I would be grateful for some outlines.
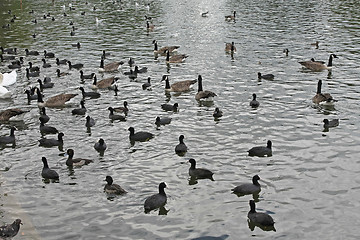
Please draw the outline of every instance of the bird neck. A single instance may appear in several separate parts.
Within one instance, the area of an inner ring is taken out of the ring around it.
[[[317,90],[317,94],[321,94],[321,87],[322,83],[320,80],[318,83]]]
[[[202,82],[203,81],[199,79],[198,82],[198,92],[199,92],[203,91]]]
[[[333,58],[332,54],[331,54],[328,61],[328,67],[331,67],[332,65]]]
[[[164,81],[166,82],[165,89],[170,89],[170,87],[169,80],[167,79]]]

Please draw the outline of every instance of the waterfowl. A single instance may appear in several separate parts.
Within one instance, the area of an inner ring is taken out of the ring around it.
[[[13,108],[5,110],[4,110],[0,112],[0,121],[9,121],[11,118],[25,113],[27,111],[24,111],[18,108]]]
[[[253,156],[264,157],[265,155],[269,157],[270,156],[272,156],[272,143],[269,139],[267,142],[267,146],[265,147],[261,146],[257,146],[252,148],[249,150],[248,151],[249,156]]]
[[[137,72],[136,72],[131,69],[130,70],[129,72],[124,72],[124,75],[126,75],[131,79],[133,80],[137,78]]]
[[[48,51],[44,50],[44,57],[47,58],[54,58],[55,56],[55,54],[51,52],[46,52]]]
[[[288,56],[289,50],[287,48],[283,50],[283,53],[285,53],[285,56]]]
[[[129,111],[128,107],[128,103],[129,102],[125,101],[124,100],[123,107],[115,107],[114,110],[116,112],[121,112],[125,114],[125,116],[128,112]]]
[[[93,127],[95,125],[95,121],[92,117],[88,116],[87,115],[86,120],[85,126],[88,128]]]
[[[81,100],[80,103],[81,108],[76,108],[72,110],[72,114],[75,115],[85,115],[85,114],[87,110],[85,107],[85,103],[84,100]]]
[[[60,77],[67,75],[69,75],[69,73],[65,72],[61,72],[60,69],[57,69],[56,72],[57,72],[57,76]]]
[[[161,182],[159,185],[159,193],[157,194],[155,194],[149,197],[145,200],[144,205],[145,213],[151,212],[150,211],[161,207],[165,205],[167,201],[167,197],[165,192],[164,190],[167,186],[165,182]]]
[[[337,127],[339,124],[339,119],[333,119],[331,120],[325,119],[323,120],[324,126],[323,124],[324,129],[332,128],[333,127]]]
[[[25,49],[25,52],[27,56],[31,55],[35,56],[39,55],[39,52],[37,51],[30,51],[27,49]]]
[[[102,52],[102,58],[105,59],[106,57],[112,55],[110,53],[105,51],[104,49]]]
[[[167,56],[166,54],[166,62],[169,63],[180,63],[184,61],[185,61],[185,60],[188,56],[184,54],[174,55],[170,57],[170,53],[168,49],[166,52]]]
[[[64,135],[61,131],[59,134],[58,132],[58,136],[57,139],[49,139],[43,138],[38,140],[39,142],[39,146],[48,147],[58,146],[62,146],[63,144],[63,137]]]
[[[54,84],[53,82],[48,82],[46,83],[41,81],[41,79],[38,79],[37,82],[39,83],[39,87],[40,91],[43,91],[43,89],[47,88],[51,88],[55,85]]]
[[[132,67],[135,63],[134,59],[131,57],[130,57],[128,61],[129,66]]]
[[[0,99],[6,99],[11,98],[11,92],[9,90],[4,87],[0,85]]]
[[[152,31],[155,27],[153,24],[148,21],[146,21],[146,26],[148,31]]]
[[[236,15],[236,11],[233,11],[233,15],[229,15],[225,16],[225,20],[228,21],[236,20],[235,19]]]
[[[73,158],[74,154],[74,150],[72,149],[68,149],[66,153],[67,153],[68,157],[66,161],[66,165],[70,167],[77,166],[81,166],[90,164],[94,160],[79,158]]]
[[[68,60],[67,59],[63,59],[61,60],[58,58],[56,58],[56,64],[59,65],[64,65],[68,64]]]
[[[157,126],[170,124],[172,119],[170,118],[165,117],[161,118],[158,116],[157,115],[155,122],[155,123]]]
[[[156,40],[153,40],[154,48],[154,53],[163,55],[167,54],[167,50],[168,51],[171,53],[175,51],[177,51],[178,48],[180,48],[180,46],[165,46],[159,49],[158,50],[158,45]]]
[[[100,93],[96,92],[85,92],[84,88],[83,87],[79,87],[80,91],[81,90],[83,98],[89,97],[90,98],[98,98],[102,95]]]
[[[72,47],[77,47],[79,49],[81,46],[80,42],[75,43],[77,44],[72,44]]]
[[[273,80],[274,79],[274,75],[272,74],[268,74],[262,75],[259,71],[258,74],[258,79]]]
[[[118,71],[118,70],[121,66],[122,65],[125,63],[121,61],[117,62],[107,63],[109,64],[104,65],[104,59],[101,59],[100,65],[99,72],[111,72]]]
[[[151,81],[150,83],[151,79],[152,78],[148,77],[147,82],[143,84],[142,85],[142,89],[145,90],[151,87]]]
[[[0,85],[3,86],[8,86],[14,84],[16,82],[17,74],[16,70],[14,70],[10,73],[5,73],[1,74],[0,72]]]
[[[256,108],[259,107],[260,103],[256,100],[256,96],[257,97],[255,93],[251,96],[254,98],[250,101],[250,105],[252,108]]]
[[[236,48],[234,44],[234,42],[230,43],[226,43],[225,50],[225,51],[229,53],[233,53],[236,52]]]
[[[31,62],[27,63],[29,64],[29,68],[30,72],[39,72],[40,70],[41,69],[37,66],[33,66],[33,63]]]
[[[88,79],[93,79],[95,75],[95,73],[93,73],[85,75],[84,74],[83,70],[80,70],[80,78],[81,80]]]
[[[137,66],[135,66],[134,71],[136,73],[146,73],[147,71],[147,67],[144,67],[140,68]]]
[[[252,179],[252,183],[246,183],[239,185],[232,189],[233,193],[240,195],[252,194],[257,193],[261,191],[261,187],[258,181],[261,178],[257,175],[254,175]]]
[[[328,93],[323,93],[321,92],[322,80],[319,80],[318,83],[317,87],[317,91],[316,95],[312,98],[312,101],[316,104],[333,104],[335,101],[332,96]]]
[[[100,152],[100,153],[105,151],[107,148],[107,146],[104,140],[105,139],[100,138],[94,145],[94,149],[99,152]]]
[[[316,49],[320,48],[319,47],[319,41],[317,41],[315,42],[310,44],[311,46],[315,46]]]
[[[83,64],[82,63],[72,64],[71,61],[68,61],[68,63],[69,69],[70,69],[74,68],[78,70],[82,68],[83,66]]]
[[[59,178],[59,176],[57,172],[56,171],[49,168],[47,160],[45,157],[42,157],[42,161],[44,166],[43,167],[42,171],[41,176],[46,179],[51,179],[58,180]]]
[[[311,61],[306,61],[298,62],[304,67],[313,71],[321,71],[326,69],[330,69],[332,68],[332,64],[333,58],[339,58],[334,54],[330,54],[329,58],[328,63],[326,66],[325,63],[319,61],[315,61],[309,60]]]
[[[203,17],[207,17],[207,14],[210,12],[208,11],[204,12],[202,12],[201,15]]]
[[[11,55],[3,56],[1,53],[0,55],[1,63],[3,61],[10,60],[14,60],[15,58],[16,57]]]
[[[32,94],[31,90],[28,89],[23,92],[27,95],[28,104],[29,103],[33,100],[37,100],[38,99],[38,95],[36,94]]]
[[[114,77],[111,77],[97,81],[97,78],[95,74],[93,83],[91,87],[93,89],[99,89],[112,88],[113,84],[118,80],[118,78],[113,76]]]
[[[196,80],[187,80],[176,82],[170,85],[168,77],[165,75],[164,74],[162,81],[165,79],[165,91],[170,92],[184,92],[189,91],[192,86],[198,81]],[[165,77],[167,78],[164,78]]]
[[[177,112],[178,110],[178,103],[176,103],[172,105],[168,104],[162,104],[161,107],[163,110],[168,111],[172,111]]]
[[[144,142],[142,141],[147,141],[154,137],[154,134],[147,132],[140,131],[140,132],[135,133],[135,131],[133,127],[129,127],[128,129],[130,132],[129,139],[132,141],[139,141]]]
[[[11,63],[11,65],[8,65],[9,70],[10,69],[14,69],[21,68],[21,62],[19,60],[15,60],[17,61]]]
[[[64,94],[59,94],[49,98],[46,102],[43,101],[42,96],[39,89],[37,89],[38,102],[38,106],[41,108],[42,107],[64,107],[66,106],[65,103],[74,97],[78,95],[76,94],[68,94],[62,93]]]
[[[123,194],[128,193],[122,187],[117,184],[114,184],[113,182],[113,178],[110,176],[106,176],[105,182],[106,180],[107,184],[104,186],[104,190],[106,193],[113,194]]]
[[[223,112],[217,107],[216,107],[213,113],[213,117],[215,118],[219,118],[223,116]]]
[[[16,236],[20,228],[20,225],[22,225],[21,219],[16,219],[12,224],[4,225],[0,227],[0,237],[3,239],[10,239]]]
[[[211,171],[207,169],[201,168],[196,168],[196,163],[195,159],[189,159],[189,164],[190,162],[191,166],[189,169],[189,175],[194,178],[199,179],[209,179],[213,181],[214,181],[213,176],[214,173]]]
[[[213,97],[217,96],[214,92],[210,91],[207,90],[203,91],[202,82],[202,77],[200,74],[198,77],[198,91],[195,96],[195,99],[199,101],[200,100],[212,100]]]
[[[179,143],[177,146],[176,144],[175,151],[178,155],[184,155],[187,151],[187,147],[184,142],[184,135],[180,135],[179,138]]]
[[[111,107],[109,107],[108,110],[110,111],[109,116],[110,119],[112,120],[116,120],[125,121],[126,119],[124,116],[120,115],[115,115],[114,113],[114,109]]]
[[[1,136],[0,139],[0,144],[3,145],[10,144],[14,144],[15,142],[15,135],[14,133],[16,129],[15,127],[11,127],[10,130],[10,135],[8,136]]]
[[[26,76],[29,80],[30,77],[38,77],[40,74],[40,72],[30,72],[29,68],[26,68]]]
[[[46,116],[46,111],[45,107],[42,107],[40,110],[40,117],[38,117],[42,119],[40,121],[44,122],[42,123],[47,123],[50,119],[50,118],[47,114]]]
[[[12,55],[16,55],[17,53],[17,48],[10,48],[4,49],[1,45],[0,47],[0,51],[1,49],[3,54],[6,53]]]
[[[39,117],[40,123],[40,132],[42,135],[49,134],[56,134],[60,132],[54,127],[50,126],[46,126],[43,118]]]
[[[250,207],[250,211],[248,212],[248,216],[249,220],[256,224],[258,224],[264,226],[273,227],[274,225],[274,221],[272,217],[268,214],[264,213],[260,213],[256,212],[255,207],[255,202],[254,200],[250,200],[249,203]]]

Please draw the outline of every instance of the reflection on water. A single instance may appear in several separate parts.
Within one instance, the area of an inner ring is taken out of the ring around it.
[[[11,99],[0,100],[0,110],[17,107],[27,111],[22,121],[1,122],[0,128],[1,136],[6,135],[11,126],[17,126],[15,146],[0,147],[1,186],[5,193],[16,197],[44,239],[228,239],[249,238],[254,235],[264,238],[311,239],[352,239],[358,236],[356,227],[360,222],[353,213],[357,206],[358,164],[359,126],[358,41],[359,1],[204,1],[150,1],[146,0],[130,1],[38,1],[34,6],[32,2],[0,0],[0,27],[9,23],[9,27],[0,29],[0,45],[5,48],[18,47],[16,58],[24,57],[23,67],[17,71],[18,76],[16,84],[6,87],[11,93]],[[65,134],[63,149],[72,148],[84,158],[94,159],[94,163],[84,168],[68,169],[57,147],[47,148],[39,147],[39,113],[36,100],[28,103],[24,90],[37,85],[37,77],[26,79],[25,67],[29,61],[40,68],[40,78],[51,77],[55,87],[43,90],[45,99],[60,93],[78,93],[73,102],[76,108],[81,99],[79,86],[90,92],[91,80],[80,79],[80,72],[65,65],[57,65],[54,59],[45,59],[53,67],[43,69],[41,58],[44,50],[55,53],[56,57],[84,64],[83,71],[87,74],[95,72],[99,81],[113,76],[118,77],[117,84],[118,92],[99,88],[100,98],[86,100],[87,113],[97,122],[90,130],[85,128],[85,117],[76,117],[71,114],[71,108],[46,109],[50,119],[49,124]],[[204,89],[217,93],[212,102],[195,101],[196,88],[180,94],[164,93],[164,82],[160,82],[165,73],[174,82],[196,78],[200,74],[204,79]],[[268,231],[245,224],[249,199],[255,199],[265,209],[275,209],[277,231]],[[143,213],[143,201],[153,190],[153,186],[162,181],[169,183],[167,207],[148,214]],[[261,175],[265,183],[258,195],[237,196],[230,193],[230,188],[256,174]],[[210,166],[216,173],[216,181],[189,179],[187,164],[180,164],[191,158],[204,160],[202,166]],[[167,64],[164,56],[154,54],[154,38],[163,46],[179,45],[178,53],[190,56],[181,64]],[[298,62],[312,59],[327,60],[331,52],[339,56],[331,71],[314,72],[303,70]],[[103,191],[103,180],[106,175],[113,175],[128,191],[128,195],[109,199]],[[310,100],[315,94],[317,80],[323,80],[325,91],[331,93],[338,102],[331,106],[314,105]],[[57,184],[44,184],[41,177],[42,164],[39,155],[52,159],[52,165],[61,176]],[[246,151],[254,146],[264,146],[269,138],[274,142],[274,156],[266,158],[250,158]],[[130,109],[125,122],[109,121],[107,107],[122,106],[124,101],[129,102]],[[130,143],[128,130],[129,126],[156,134],[152,141]],[[124,61],[124,65],[116,73],[98,73],[103,50],[111,54],[105,57],[105,63]],[[137,75],[134,80],[123,74],[131,69],[127,61],[134,58],[135,65],[148,68],[147,73]],[[187,153],[184,157],[173,152],[180,135],[186,136]],[[340,118],[342,125],[323,133],[323,118]],[[153,122],[157,116],[173,118],[170,125],[158,128]],[[93,146],[102,137],[107,145],[106,153],[96,151]],[[160,104],[179,104],[179,112],[163,111]],[[260,105],[255,111],[249,105],[250,95],[257,94]],[[224,48],[226,42],[235,42],[237,53],[225,53]],[[274,80],[258,79],[257,72],[275,74]],[[212,116],[215,107],[219,107],[225,114],[220,120]],[[0,62],[0,72],[9,72],[9,61]],[[237,10],[236,21],[225,21],[224,17]],[[40,51],[41,56],[26,56],[25,49]],[[144,91],[141,86],[151,77],[151,91]],[[152,18],[153,30],[147,31],[145,16]],[[10,222],[13,211],[3,213],[3,221]],[[56,69],[69,74],[57,77]],[[310,45],[319,40],[319,47]],[[208,10],[207,17],[200,16]]]

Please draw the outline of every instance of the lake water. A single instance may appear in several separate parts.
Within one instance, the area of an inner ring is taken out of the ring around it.
[[[27,103],[24,89],[36,85],[37,78],[26,79],[24,66],[18,72],[17,84],[7,87],[12,93],[12,100],[0,100],[0,110],[16,107],[29,111],[21,122],[0,124],[0,136],[9,135],[9,126],[16,125],[16,147],[1,148],[0,153],[2,204],[7,211],[2,211],[1,222],[12,222],[17,216],[18,206],[6,200],[6,196],[12,196],[18,203],[30,222],[25,222],[17,239],[36,239],[28,230],[32,223],[42,239],[215,239],[315,239],[357,239],[360,213],[359,121],[360,111],[359,104],[360,1],[328,1],[324,0],[294,1],[231,1],[219,0],[151,1],[149,11],[146,7],[147,1],[114,1],[50,1],[40,0],[35,2],[2,0],[0,4],[0,26],[10,23],[10,28],[0,30],[0,42],[3,47],[18,47],[18,56],[25,56],[24,49],[54,52],[58,58],[83,63],[85,75],[95,71],[99,80],[114,75],[97,73],[102,49],[112,53],[104,62],[124,60],[122,71],[129,71],[128,58],[134,58],[136,65],[148,67],[148,73],[139,75],[135,82],[120,72],[116,73],[119,93],[116,97],[113,91],[100,90],[101,98],[85,100],[86,111],[97,121],[90,134],[85,128],[85,117],[73,116],[70,111],[81,101],[79,86],[84,86],[88,92],[91,80],[81,82],[78,70],[69,70],[65,64],[58,68],[71,74],[58,79],[54,59],[47,60],[53,67],[41,70],[40,79],[47,75],[56,83],[54,88],[44,90],[45,98],[61,93],[78,93],[71,108],[46,110],[51,119],[47,125],[55,126],[64,133],[64,149],[73,148],[76,156],[91,159],[95,162],[81,168],[70,169],[65,165],[66,157],[58,148],[45,148],[37,146],[40,138],[38,118],[39,114],[36,102]],[[269,213],[274,218],[276,231],[250,230],[247,220],[251,195],[239,197],[231,193],[230,189],[243,182],[250,182],[254,174],[260,175],[262,189],[257,200],[257,211]],[[169,74],[170,82],[195,79],[202,74],[204,89],[213,91],[218,95],[211,103],[198,103],[194,98],[197,86],[192,91],[180,94],[164,94],[163,74]],[[167,215],[160,215],[157,210],[145,215],[143,205],[147,197],[157,192],[158,184],[163,181],[167,183]],[[184,63],[166,65],[164,56],[154,57],[152,41],[156,39],[160,46],[179,45],[179,53],[189,55]],[[193,185],[189,185],[188,158],[196,158],[198,166],[213,170],[215,181],[204,179]],[[313,72],[302,69],[298,62],[312,59],[327,61],[331,53],[337,54],[332,71]],[[323,80],[323,92],[329,92],[338,101],[332,108],[313,105],[311,99],[315,94],[318,80]],[[111,198],[103,192],[105,175],[110,175],[129,193]],[[125,122],[109,121],[107,107],[122,106],[123,101],[128,101],[130,110]],[[48,159],[50,166],[61,175],[58,183],[46,183],[41,179],[42,155]],[[148,142],[130,144],[128,129],[131,125],[138,131],[150,131],[156,136]],[[267,139],[273,142],[273,157],[248,157],[247,150],[254,146],[266,146]],[[181,133],[189,150],[184,157],[176,155],[174,151]],[[324,133],[322,120],[340,118],[340,125]],[[101,157],[93,147],[98,138],[103,138],[109,147]],[[157,128],[154,123],[156,116],[172,117],[171,124]],[[179,112],[166,112],[161,109],[161,104],[178,102]],[[233,56],[224,52],[225,43],[234,41],[237,51]],[[257,94],[261,106],[253,110],[249,105],[253,92]],[[258,80],[257,72],[275,74],[274,80]],[[150,16],[155,27],[153,31],[146,31],[145,15]],[[152,91],[142,90],[141,86],[148,77],[152,78]],[[41,57],[25,57],[25,65],[30,61],[41,67]],[[225,114],[215,121],[212,114],[216,106]],[[236,21],[226,22],[224,16],[231,15],[235,9],[237,13]],[[0,72],[8,72],[8,62],[1,62]],[[74,37],[70,35],[70,20],[76,28]],[[82,43],[80,50],[71,46],[78,42]],[[315,41],[320,41],[319,48],[312,46]],[[201,13],[207,11],[209,16],[202,18]],[[283,52],[286,47],[290,51],[287,57]],[[97,26],[95,17],[103,21]],[[15,13],[17,20],[9,22]],[[70,12],[69,2],[75,9]],[[63,15],[63,5],[68,16]],[[49,12],[51,17],[42,18]]]

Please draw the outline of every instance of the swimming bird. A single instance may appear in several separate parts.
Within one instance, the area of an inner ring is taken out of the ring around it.
[[[30,51],[27,49],[25,49],[26,56],[33,55],[31,56],[35,56],[39,55],[39,52],[37,51]]]
[[[290,52],[287,48],[283,50],[283,53],[285,53],[285,56],[288,56],[289,51]]]
[[[7,109],[0,112],[0,121],[8,121],[12,119],[10,118],[12,118],[19,115],[26,113],[27,112],[18,108],[9,108],[11,109]]]
[[[23,64],[19,61],[21,60],[17,60],[13,62],[9,65],[8,66],[9,69],[16,69],[21,68],[21,64]]]
[[[146,73],[147,71],[147,67],[144,67],[140,68],[137,66],[135,66],[134,71],[136,73]]]
[[[316,61],[309,60],[311,61],[306,61],[298,62],[304,67],[313,71],[321,71],[327,69],[331,69],[333,65],[332,62],[333,62],[333,58],[339,58],[334,54],[330,54],[329,58],[328,63],[326,66],[324,62]]]
[[[12,224],[4,225],[0,227],[0,237],[3,239],[10,239],[16,236],[20,228],[20,225],[22,225],[21,219],[16,219]]]
[[[311,46],[315,46],[316,49],[320,48],[319,47],[319,41],[317,41],[315,42],[310,44]]]
[[[333,119],[331,120],[325,119],[323,120],[324,126],[323,124],[324,129],[332,128],[333,127],[337,127],[339,124],[339,119]]]
[[[83,64],[82,63],[72,64],[71,61],[68,61],[68,63],[69,69],[70,69],[74,68],[78,70],[82,68],[83,66]]]
[[[189,159],[189,164],[190,162],[191,166],[189,169],[189,175],[194,178],[199,179],[209,179],[213,181],[214,181],[213,176],[214,173],[211,171],[207,169],[201,168],[196,168],[196,163],[195,159]]]
[[[232,189],[233,193],[240,195],[244,195],[257,193],[261,191],[261,187],[258,181],[261,178],[257,175],[254,175],[252,179],[252,183],[246,183],[239,185]]]
[[[180,48],[180,46],[165,46],[159,49],[158,48],[158,44],[156,40],[153,40],[154,48],[154,53],[157,54],[163,55],[167,54],[167,50],[168,51],[171,53],[177,51],[178,48]]]
[[[188,56],[184,54],[182,54],[174,55],[170,57],[170,53],[168,49],[166,52],[166,63],[180,63],[184,61],[185,61],[185,60]]]
[[[151,86],[151,81],[150,83],[151,79],[152,78],[148,77],[147,82],[143,84],[142,85],[142,89],[145,90],[150,88]]]
[[[44,122],[42,123],[47,123],[50,119],[50,118],[47,114],[46,116],[46,111],[45,107],[42,107],[40,110],[40,117],[38,117],[42,119],[40,121]]]
[[[250,105],[252,108],[256,108],[259,107],[260,103],[256,100],[256,96],[257,97],[255,93],[251,96],[254,98],[250,101]]]
[[[223,116],[223,112],[217,107],[216,107],[213,113],[213,117],[215,118],[219,118]]]
[[[9,86],[15,83],[16,82],[17,74],[16,70],[14,70],[10,73],[5,73],[1,74],[0,72],[0,85],[3,86]]]
[[[201,15],[203,17],[207,17],[207,14],[210,12],[208,11],[204,12],[202,12]]]
[[[170,118],[165,117],[161,118],[158,116],[157,115],[155,122],[155,124],[159,127],[161,125],[165,125],[170,124],[172,119]]]
[[[269,157],[270,156],[272,156],[272,143],[269,139],[267,142],[267,146],[265,147],[261,146],[257,146],[252,148],[249,150],[248,149],[249,156],[253,156],[264,157],[265,155]]]
[[[68,157],[66,161],[66,165],[70,167],[75,167],[73,166],[79,167],[85,165],[87,165],[93,162],[93,160],[80,158],[73,158],[74,154],[74,150],[72,149],[68,149],[66,153],[67,153]]]
[[[236,15],[236,11],[233,11],[233,15],[229,15],[225,16],[225,20],[228,21],[236,20],[235,19]]]
[[[106,193],[113,194],[123,194],[127,193],[127,191],[123,189],[120,185],[116,184],[113,183],[113,178],[110,176],[106,176],[105,182],[106,180],[107,184],[104,186],[104,190]]]
[[[85,75],[84,74],[83,70],[78,71],[80,72],[80,78],[81,80],[88,79],[93,79],[95,75],[95,73],[93,73]]]
[[[40,70],[41,69],[37,66],[33,66],[33,63],[31,62],[27,63],[29,64],[29,68],[30,72],[39,72]]]
[[[51,66],[51,64],[47,63],[45,59],[42,59],[43,64],[42,67],[45,68],[50,68]]]
[[[5,56],[1,54],[0,55],[1,62],[8,60],[14,60],[15,58],[15,56],[9,55]]]
[[[109,115],[109,119],[113,120],[117,120],[124,121],[127,119],[123,116],[121,115],[115,115],[114,113],[114,109],[112,107],[108,107],[109,112],[110,111]]]
[[[214,92],[210,91],[207,90],[203,91],[202,82],[202,76],[200,75],[198,75],[198,91],[195,96],[195,99],[199,101],[200,100],[202,100],[207,101],[205,100],[211,101],[213,97],[217,96]]]
[[[97,78],[95,74],[94,78],[93,83],[91,87],[93,89],[102,89],[109,88],[109,89],[113,88],[113,84],[118,80],[118,78],[113,76],[113,77],[106,78],[99,81],[97,81]]]
[[[165,192],[164,190],[167,186],[165,182],[161,182],[159,185],[159,193],[157,194],[152,195],[145,200],[144,205],[145,213],[151,212],[150,211],[161,207],[165,205],[167,201],[167,197]]]
[[[14,144],[15,142],[15,135],[14,133],[16,129],[15,127],[11,127],[10,130],[10,135],[8,136],[1,136],[0,139],[0,144],[3,145],[10,144]]]
[[[102,52],[102,58],[105,59],[106,57],[112,55],[110,53],[105,51],[104,49]]]
[[[124,100],[123,107],[116,107],[112,109],[116,112],[121,112],[125,114],[126,116],[129,110],[128,107],[128,103],[129,102],[125,101]]]
[[[6,99],[11,98],[11,92],[6,88],[0,85],[0,99]]]
[[[165,79],[165,91],[170,92],[184,92],[189,91],[192,86],[198,81],[196,80],[187,80],[176,82],[170,85],[169,81],[168,76],[164,75],[162,79],[163,82]]]
[[[147,132],[140,131],[140,132],[135,133],[135,131],[133,127],[129,127],[128,130],[130,131],[130,135],[129,136],[130,141],[139,141],[144,142],[142,141],[147,141],[154,137],[154,134]]]
[[[236,48],[234,44],[234,42],[230,43],[226,43],[225,50],[226,52],[230,53],[234,53],[236,52]]]
[[[60,77],[65,76],[70,74],[66,72],[61,72],[60,69],[57,69],[56,72],[57,72],[57,76]]]
[[[39,141],[39,146],[48,147],[58,146],[62,146],[63,144],[63,137],[64,135],[61,131],[59,134],[58,132],[58,136],[57,139],[49,139],[43,138],[37,141]]]
[[[273,227],[274,225],[274,221],[272,217],[268,214],[264,213],[260,213],[256,212],[255,206],[255,202],[254,200],[250,200],[249,203],[250,207],[250,211],[248,213],[248,217],[250,221],[256,224],[267,227]]]
[[[85,114],[87,110],[85,107],[85,101],[83,100],[80,101],[80,106],[81,106],[80,108],[76,108],[72,110],[72,114],[75,115],[85,115]]]
[[[100,66],[99,70],[97,71],[102,72],[113,72],[118,71],[118,70],[121,66],[122,65],[125,63],[121,61],[109,63],[105,65],[104,64],[104,59],[101,59]]]
[[[28,80],[30,77],[38,77],[40,74],[40,72],[30,72],[29,68],[24,69],[26,70],[26,76]]]
[[[181,155],[179,156],[183,156],[186,153],[188,149],[185,143],[184,142],[184,135],[180,135],[179,138],[179,144],[176,145],[175,150],[176,154]]]
[[[98,98],[102,95],[100,93],[96,92],[85,92],[84,88],[83,87],[79,87],[80,91],[81,90],[83,98],[89,97],[90,98]]]
[[[47,88],[51,88],[55,85],[54,84],[53,82],[48,82],[46,83],[41,81],[41,79],[38,79],[37,82],[39,83],[39,87],[40,91],[43,91],[43,89]]]
[[[51,97],[45,102],[44,102],[41,94],[39,89],[37,89],[38,102],[38,106],[39,108],[44,107],[64,107],[66,106],[65,103],[74,97],[78,95],[76,94],[59,94]]]
[[[134,59],[131,57],[130,57],[128,61],[129,66],[132,67],[135,63]]]
[[[177,112],[178,110],[178,103],[176,103],[172,105],[168,104],[162,104],[161,107],[163,110],[168,111],[172,111]]]
[[[331,105],[337,100],[334,100],[332,96],[328,93],[323,93],[321,92],[322,80],[319,80],[318,83],[317,87],[317,91],[316,95],[312,98],[312,101],[316,104],[326,104]]]
[[[107,148],[107,146],[104,140],[105,139],[100,138],[94,145],[94,149],[97,151],[101,153],[105,151]]]
[[[40,132],[42,135],[49,134],[57,134],[59,131],[54,127],[45,125],[44,119],[40,117],[39,116],[40,124]]]
[[[274,75],[272,74],[268,74],[262,75],[259,71],[258,74],[258,79],[273,80],[274,79]]]
[[[17,54],[17,48],[8,48],[4,49],[1,45],[0,47],[0,51],[1,50],[3,54],[6,53],[12,55],[13,55]]]
[[[150,31],[154,30],[155,26],[151,23],[148,21],[146,21],[146,27],[148,31]]]
[[[46,179],[51,179],[58,180],[59,178],[59,176],[57,172],[56,171],[49,168],[47,160],[45,157],[42,157],[42,161],[44,166],[43,167],[42,171],[41,176]]]
[[[93,127],[94,126],[96,122],[95,121],[92,117],[88,116],[87,115],[86,120],[85,126],[88,128]]]
[[[46,52],[48,51],[44,50],[44,57],[47,58],[54,58],[55,56],[55,54],[51,52]]]
[[[75,43],[77,44],[72,44],[72,47],[77,47],[79,50],[81,46],[80,42]]]
[[[29,103],[33,100],[37,100],[39,98],[37,94],[37,92],[35,95],[35,90],[31,89],[29,89],[31,90],[27,89],[23,92],[27,95],[28,104]]]
[[[58,58],[56,58],[56,64],[59,65],[64,65],[68,64],[68,60],[67,59],[63,59],[61,60]]]

